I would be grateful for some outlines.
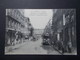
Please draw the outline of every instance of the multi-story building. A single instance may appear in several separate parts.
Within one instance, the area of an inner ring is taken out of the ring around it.
[[[19,43],[23,41],[24,39],[23,40],[25,33],[28,34],[28,18],[26,17],[24,17],[24,10],[22,9],[6,9],[6,29],[5,36],[6,34],[5,39],[5,46],[10,45],[14,45],[15,44],[19,42]],[[16,42],[16,43],[15,43],[15,42]]]
[[[53,35],[53,42],[55,43],[54,46],[55,44],[58,48],[58,43],[56,42],[60,41],[61,42],[63,46],[65,51],[68,51],[68,47],[71,46],[71,48],[73,51],[76,47],[76,16],[75,18],[76,14],[75,16],[76,12],[75,9],[56,9],[56,11],[53,10],[54,14],[53,15],[52,27]]]
[[[77,48],[76,43],[76,13],[75,9],[53,9],[53,14],[52,21],[50,20],[46,26],[43,33],[44,34],[48,33],[50,37],[50,41],[51,45],[52,45],[57,49],[63,52],[73,52],[74,50],[77,51],[76,48]]]
[[[51,28],[52,30],[51,26],[52,28],[52,20],[51,18],[44,29],[44,33],[43,34],[47,33],[51,33]]]
[[[28,17],[25,17],[26,22],[24,22],[25,23],[25,27],[28,28],[25,30],[25,33],[27,38],[28,37],[28,38],[30,37],[33,36],[33,33],[35,33],[33,32],[34,30],[33,26],[32,26],[32,24],[31,24],[30,19]],[[27,22],[27,23],[26,23]]]
[[[75,50],[77,46],[76,45],[77,41],[76,40],[76,10],[74,9],[67,9],[65,10],[64,8],[63,13],[64,13],[63,16],[63,23],[64,21],[63,28],[63,41],[65,49],[67,50],[68,45],[70,45],[73,51],[74,50]]]
[[[53,9],[54,14],[53,15],[52,26],[53,36],[53,40],[55,46],[57,43],[57,41],[62,40],[60,36],[61,36],[62,29],[63,25],[63,14],[61,9],[55,9],[55,13]]]
[[[34,37],[38,39],[39,38],[42,36],[44,29],[34,29],[33,36],[34,34]]]

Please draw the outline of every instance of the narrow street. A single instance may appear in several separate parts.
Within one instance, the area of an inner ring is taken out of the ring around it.
[[[5,40],[5,54],[40,54],[57,55],[77,55],[77,46],[76,41],[77,43],[76,36],[76,9],[29,9],[31,10],[27,9],[6,9],[6,23]]]
[[[50,54],[53,55],[51,54],[56,55],[60,55],[60,53],[59,53],[52,48],[50,47],[52,46],[42,46],[42,38],[40,38],[36,41],[32,41],[28,40],[25,42],[24,43],[21,47],[15,49],[10,52],[6,53],[7,54]]]

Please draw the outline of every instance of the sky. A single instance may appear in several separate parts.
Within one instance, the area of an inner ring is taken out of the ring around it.
[[[29,17],[30,21],[32,25],[35,29],[44,29],[48,22],[52,17],[53,13],[51,9],[25,9],[24,12],[25,17]]]

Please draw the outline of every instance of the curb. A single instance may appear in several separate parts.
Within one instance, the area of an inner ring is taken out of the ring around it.
[[[62,55],[64,54],[61,52],[53,46],[50,46],[53,48],[57,51]]]

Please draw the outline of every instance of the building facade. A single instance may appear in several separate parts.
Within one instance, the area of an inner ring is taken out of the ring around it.
[[[63,47],[64,49],[64,51],[69,52],[70,49],[70,51],[75,49],[77,47],[76,44],[76,13],[75,9],[57,9],[55,13],[53,15],[52,27],[53,33],[53,41],[55,44],[54,45],[58,47],[61,45],[57,43],[59,43],[59,40],[62,45],[61,48]]]
[[[63,16],[63,21],[65,21],[63,25],[63,38],[64,36],[63,40],[64,46],[67,51],[69,50],[67,50],[68,46],[69,45],[70,45],[72,50],[77,49],[77,45],[76,34],[76,10],[74,9],[66,9],[68,10],[63,10],[64,15]]]
[[[76,10],[74,9],[53,9],[53,13],[52,22],[49,21],[44,30],[43,34],[44,34],[48,33],[50,37],[50,44],[54,46],[57,50],[64,52],[73,52],[75,49],[77,52],[77,46],[76,33]]]
[[[22,43],[24,39],[26,34],[28,35],[28,30],[29,32],[28,27],[28,18],[26,17],[24,17],[24,10],[22,9],[6,9],[6,26],[5,39],[5,46],[12,45],[14,45],[18,43]]]

